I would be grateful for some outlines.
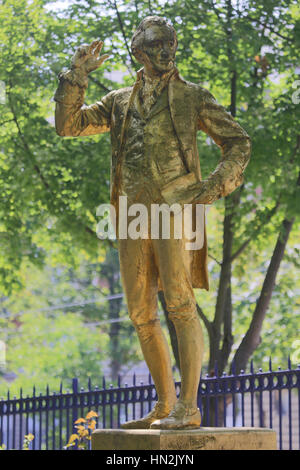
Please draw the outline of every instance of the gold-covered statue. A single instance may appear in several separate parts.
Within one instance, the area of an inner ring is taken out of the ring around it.
[[[112,147],[111,172],[111,203],[117,210],[117,227],[119,223],[119,198],[126,196],[129,204],[142,204],[151,210],[153,204],[183,205],[209,204],[229,194],[243,182],[243,172],[250,158],[250,140],[248,135],[224,108],[218,104],[210,93],[199,85],[188,82],[180,76],[175,65],[177,39],[175,29],[161,17],[151,16],[142,21],[132,38],[132,53],[143,67],[137,74],[137,80],[133,86],[113,91],[91,106],[84,106],[85,89],[88,85],[88,74],[98,68],[108,56],[99,56],[103,43],[95,40],[90,46],[82,46],[75,52],[70,70],[60,74],[60,83],[55,95],[56,107],[56,131],[61,136],[86,136],[110,131]],[[203,353],[203,334],[197,313],[193,287],[208,289],[207,250],[205,223],[201,225],[202,244],[198,249],[186,250],[185,237],[178,238],[171,227],[170,237],[151,237],[151,221],[144,236],[139,238],[119,237],[118,243],[122,280],[130,317],[138,334],[143,354],[155,384],[158,400],[153,410],[144,418],[122,424],[122,428],[141,429],[197,429],[202,421],[197,406],[197,397]],[[177,401],[172,373],[170,355],[157,313],[157,294],[159,289],[163,290],[169,315],[175,327],[178,341],[181,375],[181,392]],[[205,180],[201,180],[200,166],[196,138],[198,130],[204,131],[221,148],[221,159],[215,171]]]

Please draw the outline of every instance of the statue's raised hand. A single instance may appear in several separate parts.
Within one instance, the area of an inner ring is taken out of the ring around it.
[[[109,57],[109,54],[105,54],[101,56],[99,56],[101,50],[103,46],[103,41],[97,40],[88,45],[83,45],[78,48],[74,55],[72,59],[71,66],[72,64],[72,69],[80,69],[83,73],[88,74],[93,71],[100,67],[103,62]]]

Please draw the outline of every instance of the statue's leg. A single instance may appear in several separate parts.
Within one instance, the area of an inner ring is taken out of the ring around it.
[[[142,351],[155,385],[158,397],[158,402],[152,412],[143,419],[126,423],[121,427],[128,428],[149,428],[151,423],[157,419],[167,416],[172,408],[176,400],[175,386],[172,375],[171,363],[168,345],[162,330],[157,313],[157,268],[155,263],[151,244],[151,240],[140,239],[136,240],[126,239],[128,240],[119,240],[119,252],[122,281],[130,317],[134,325],[138,335]]]
[[[154,423],[153,428],[173,429],[199,427],[201,419],[199,411],[197,408],[197,395],[201,371],[203,352],[203,334],[201,325],[196,310],[196,303],[194,295],[184,247],[184,240],[179,240],[171,239],[169,240],[158,240],[154,243],[156,258],[158,262],[160,277],[170,318],[175,327],[178,343],[181,374],[181,390],[179,400],[172,412],[170,417],[160,423]]]

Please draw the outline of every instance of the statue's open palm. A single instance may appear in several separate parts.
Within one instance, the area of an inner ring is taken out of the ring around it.
[[[101,50],[103,46],[103,41],[97,40],[88,45],[83,45],[78,48],[74,55],[72,59],[72,67],[80,69],[87,74],[95,70],[100,67],[103,62],[109,57],[109,54],[105,54],[101,56],[99,56]]]

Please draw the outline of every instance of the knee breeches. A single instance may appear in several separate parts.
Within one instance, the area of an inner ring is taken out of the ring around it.
[[[139,334],[151,334],[151,329],[158,320],[157,309],[157,294],[159,288],[163,290],[170,319],[176,324],[183,322],[188,322],[196,317],[196,304],[192,286],[190,274],[189,257],[184,248],[184,239],[169,239],[126,239],[119,240],[119,252],[122,281],[126,297],[130,317]]]

